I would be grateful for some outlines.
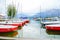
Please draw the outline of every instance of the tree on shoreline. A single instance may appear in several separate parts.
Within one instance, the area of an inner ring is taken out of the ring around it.
[[[7,15],[9,19],[11,19],[15,17],[16,13],[16,9],[14,5],[9,5],[7,11]]]

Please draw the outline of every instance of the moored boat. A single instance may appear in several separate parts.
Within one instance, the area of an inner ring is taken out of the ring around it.
[[[60,24],[55,24],[51,25],[47,25],[44,27],[48,30],[60,30]]]
[[[0,32],[6,32],[17,31],[18,29],[18,27],[17,26],[7,25],[0,25]]]

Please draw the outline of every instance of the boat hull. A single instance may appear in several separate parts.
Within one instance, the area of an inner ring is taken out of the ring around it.
[[[50,26],[51,25],[47,25],[44,27],[48,30],[60,30],[60,26],[55,26],[57,25],[53,26],[52,25]]]
[[[10,28],[8,28],[10,25],[9,26],[8,25],[3,25],[3,27],[2,26],[0,26],[0,32],[12,32],[12,31],[17,31],[18,30],[18,27],[17,26],[14,26],[14,27],[12,26]],[[7,27],[6,26],[7,26]],[[6,28],[5,28],[6,27]]]

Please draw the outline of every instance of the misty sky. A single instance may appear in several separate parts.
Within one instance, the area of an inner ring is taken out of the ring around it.
[[[35,15],[35,14],[40,12],[41,10],[43,12],[44,11],[52,9],[60,9],[60,0],[0,0],[0,14],[4,15],[2,14],[6,15],[7,7],[9,4],[14,4],[16,6],[17,12],[17,13],[21,13],[21,12],[30,16]]]

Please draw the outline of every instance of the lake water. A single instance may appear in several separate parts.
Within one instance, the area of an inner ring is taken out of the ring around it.
[[[27,24],[27,26],[24,26],[23,29],[23,37],[28,38],[34,38],[47,39],[53,39],[51,38],[56,39],[60,39],[60,31],[57,31],[47,30],[41,26],[40,21],[35,21],[31,20],[30,24]]]

